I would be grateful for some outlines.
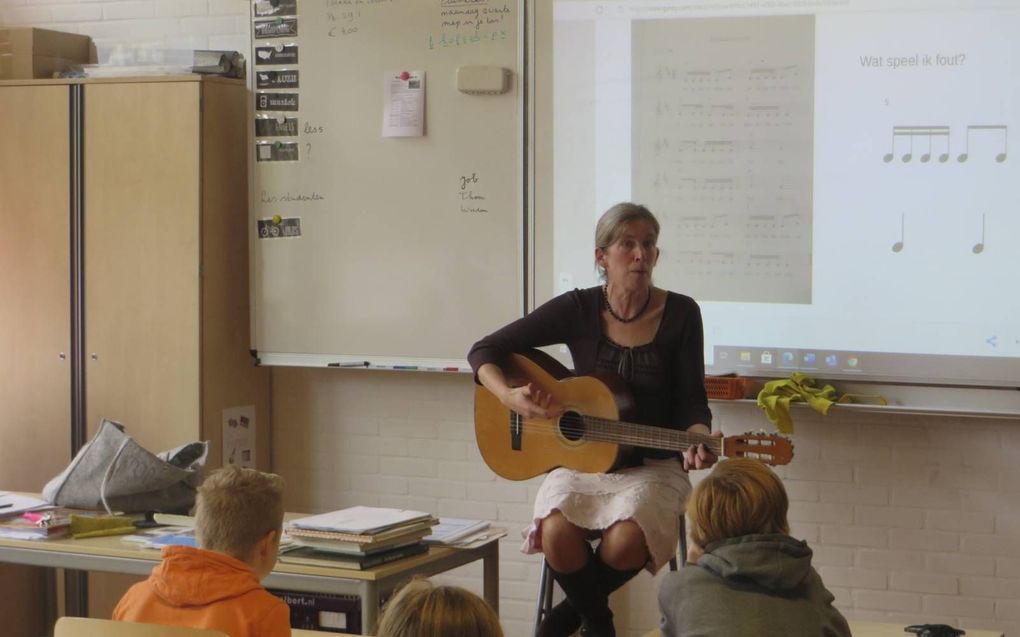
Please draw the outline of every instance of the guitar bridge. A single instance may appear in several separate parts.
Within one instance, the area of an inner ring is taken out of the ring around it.
[[[515,451],[520,451],[522,447],[523,418],[515,412],[510,411],[510,423],[511,449]]]

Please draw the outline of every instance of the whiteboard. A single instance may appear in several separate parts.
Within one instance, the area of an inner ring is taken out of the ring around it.
[[[250,80],[254,95],[250,112],[251,156],[250,246],[253,348],[263,364],[464,368],[467,349],[478,337],[519,316],[523,307],[521,170],[520,9],[514,0],[281,0],[253,2]],[[421,136],[384,137],[384,110],[414,121],[416,111],[397,112],[408,105],[387,100],[386,88],[405,73],[423,83],[412,87],[424,93]],[[505,92],[478,94],[458,90],[458,69],[475,66],[507,77]]]

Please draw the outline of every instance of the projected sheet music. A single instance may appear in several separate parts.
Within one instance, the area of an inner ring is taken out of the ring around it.
[[[670,20],[641,20],[633,22],[634,113],[633,196],[659,212],[664,227],[661,241],[668,247],[658,267],[669,276],[684,277],[686,292],[702,300],[799,303],[811,302],[811,235],[814,20],[810,15],[734,19]]]

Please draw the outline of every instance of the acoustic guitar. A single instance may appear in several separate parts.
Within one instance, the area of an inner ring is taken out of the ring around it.
[[[547,393],[566,410],[556,419],[525,418],[503,406],[496,396],[479,384],[475,389],[475,430],[477,443],[483,459],[496,474],[511,480],[528,479],[561,466],[584,472],[604,472],[612,470],[633,446],[684,452],[693,444],[702,443],[718,457],[753,457],[771,465],[787,464],[794,454],[790,440],[778,435],[755,433],[719,438],[706,435],[626,422],[635,404],[623,380],[609,375],[574,376],[557,361],[543,352],[533,350],[525,354],[513,354],[502,367],[509,383],[515,387],[529,383]]]

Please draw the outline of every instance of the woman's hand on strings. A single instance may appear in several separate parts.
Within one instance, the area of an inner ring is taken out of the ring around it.
[[[714,465],[718,459],[716,455],[702,443],[690,446],[682,455],[683,468],[686,472],[695,469],[707,469]],[[722,438],[722,431],[718,431],[708,434],[714,438]],[[702,433],[692,428],[687,430],[692,433]]]

